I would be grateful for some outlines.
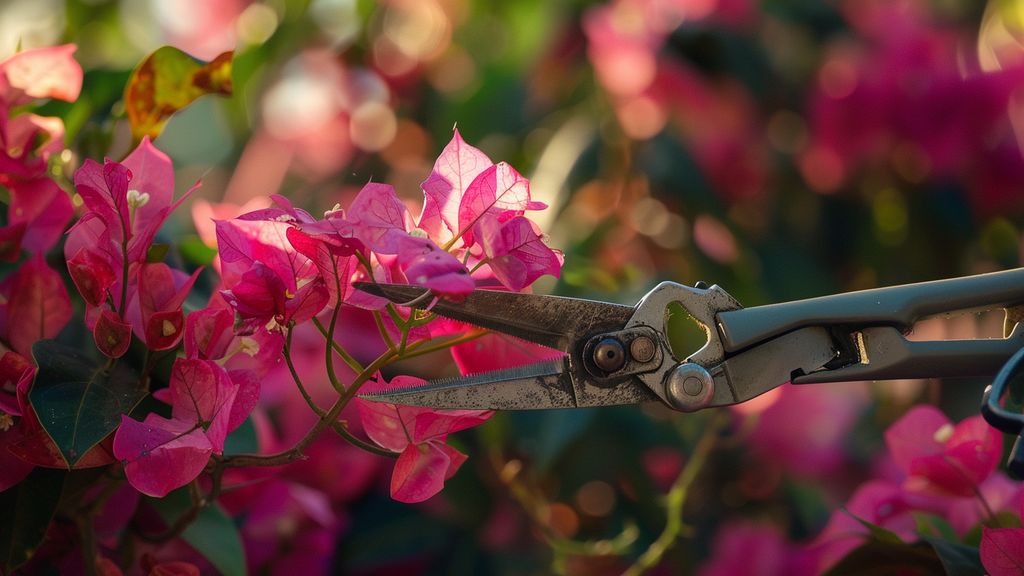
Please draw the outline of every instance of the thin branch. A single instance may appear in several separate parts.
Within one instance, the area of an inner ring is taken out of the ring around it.
[[[400,453],[388,450],[367,442],[355,436],[349,431],[345,422],[337,421],[332,427],[334,431],[344,438],[350,443],[363,450],[381,456],[391,458],[397,458]]]
[[[385,342],[389,350],[393,352],[398,352],[395,344],[389,335],[380,312],[375,309],[372,313],[377,329]]]
[[[243,454],[218,457],[216,465],[227,467],[262,466],[267,467],[280,466],[305,457],[303,452],[324,429],[332,426],[332,422],[336,421],[341,412],[351,399],[357,394],[360,387],[383,367],[396,359],[395,350],[388,350],[356,376],[352,384],[335,402],[327,413],[319,419],[309,432],[290,449],[272,455],[257,455]]]
[[[625,576],[639,576],[658,565],[667,551],[673,547],[684,530],[682,514],[690,488],[706,463],[716,444],[720,430],[726,421],[725,414],[716,414],[705,430],[697,444],[690,459],[673,483],[666,497],[666,507],[667,515],[665,527],[659,536],[622,575]]]
[[[319,319],[314,317],[312,320],[318,330],[328,341],[331,347],[345,362],[354,372],[358,373],[362,371],[364,367],[332,338],[328,338],[328,332],[326,327],[321,323]]]
[[[164,531],[154,534],[148,534],[140,530],[136,531],[138,536],[145,541],[152,543],[162,543],[176,538],[181,535],[198,516],[200,512],[207,504],[207,499],[202,496],[198,486],[198,478],[189,484],[189,490],[191,498],[191,505],[169,526]]]
[[[285,343],[283,349],[283,355],[290,373],[300,393],[307,404],[321,419],[327,414],[314,400],[307,390],[298,374],[291,355],[291,347],[293,327],[289,326],[286,332]]]

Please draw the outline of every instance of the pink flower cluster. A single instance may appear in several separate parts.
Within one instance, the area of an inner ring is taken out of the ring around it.
[[[993,429],[979,416],[970,417],[955,425],[934,406],[920,405],[913,408],[886,431],[885,438],[893,466],[881,469],[881,477],[868,481],[857,489],[843,509],[835,512],[816,542],[823,565],[832,564],[862,542],[868,531],[858,518],[883,527],[912,542],[917,536],[917,525],[912,513],[919,512],[934,514],[946,519],[959,534],[963,534],[985,519],[989,511],[1016,510],[1022,496],[1021,488],[996,469],[1002,454],[1002,434]]]
[[[170,419],[150,413],[142,423],[125,416],[112,444],[115,456],[124,462],[127,479],[142,492],[159,497],[199,476],[212,454],[222,454],[226,435],[247,418],[259,399],[260,379],[280,361],[285,333],[319,315],[347,305],[378,311],[386,302],[353,289],[355,279],[420,284],[437,296],[458,297],[472,291],[478,282],[520,291],[543,274],[559,274],[562,256],[546,246],[538,228],[524,213],[545,207],[531,199],[528,181],[505,163],[495,164],[456,133],[423,186],[426,200],[421,216],[415,220],[390,185],[368,183],[346,210],[338,206],[319,219],[275,196],[276,205],[215,223],[222,285],[208,307],[183,318],[181,306],[199,271],[189,276],[146,259],[156,229],[172,208],[170,162],[146,140],[124,163],[86,163],[75,177],[88,211],[68,237],[69,270],[89,307],[98,346],[112,357],[123,354],[132,332],[152,351],[173,348],[183,336],[186,356],[175,361],[169,388],[154,394],[172,407]],[[489,413],[446,414],[357,401],[362,425],[372,441],[400,454],[392,479],[392,496],[402,501],[420,501],[437,493],[466,457],[443,443],[448,434],[485,421]],[[409,330],[406,343],[464,329],[447,321],[442,328]],[[381,315],[388,337],[400,331],[394,317]]]
[[[84,214],[69,232],[64,251],[70,275],[86,305],[86,323],[93,332],[96,345],[107,357],[118,358],[127,351],[133,332],[151,351],[170,350],[181,341],[184,325],[183,302],[199,274],[199,269],[190,276],[149,258],[155,236],[170,213],[179,206],[195,187],[174,201],[174,174],[170,159],[146,139],[121,163],[108,160],[102,165],[89,158],[75,174],[75,187],[85,206]]]
[[[760,574],[812,574],[826,572],[871,536],[869,524],[889,531],[909,544],[921,538],[919,518],[929,516],[948,524],[951,531],[962,537],[982,524],[981,560],[989,573],[997,575],[1019,574],[1019,566],[1014,560],[1024,548],[1024,530],[1017,528],[990,528],[985,526],[994,514],[1019,511],[1024,501],[1024,488],[997,470],[1003,451],[1002,435],[987,424],[981,416],[972,416],[955,425],[936,407],[918,404],[884,432],[888,453],[881,456],[875,477],[858,486],[846,502],[833,511],[824,529],[807,544],[789,542],[777,527],[746,522],[729,523],[720,529],[711,559],[702,574],[727,574],[737,569],[737,550],[744,550],[744,566],[756,565]]]
[[[24,111],[27,106],[45,99],[76,100],[81,90],[83,71],[73,57],[75,45],[21,51],[0,63],[0,185],[9,195],[6,226],[0,227],[0,259],[15,263],[27,251],[29,257],[0,283],[0,338],[11,347],[0,345],[0,491],[22,480],[36,465],[59,467],[63,462],[39,424],[26,397],[35,373],[35,366],[30,362],[32,345],[38,340],[55,337],[71,319],[73,305],[59,273],[46,263],[44,256],[58,241],[74,212],[69,197],[50,176],[49,163],[63,148],[63,124],[61,120]]]
[[[1024,83],[1024,70],[1019,65],[983,72],[977,60],[959,48],[969,40],[953,28],[946,28],[924,3],[846,2],[843,12],[860,40],[835,45],[826,56],[808,100],[811,141],[799,160],[801,169],[810,186],[828,193],[851,181],[856,171],[867,165],[890,162],[901,177],[912,182],[957,177],[970,184],[975,207],[989,214],[1013,205],[1024,168],[1007,110],[1013,110],[1014,97]]]

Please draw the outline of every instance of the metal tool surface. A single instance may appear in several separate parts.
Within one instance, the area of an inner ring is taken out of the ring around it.
[[[461,302],[425,298],[424,288],[410,285],[359,283],[360,290],[447,317],[563,351],[563,358],[527,366],[433,382],[420,387],[380,390],[364,395],[366,399],[447,409],[531,409],[592,407],[658,401],[683,412],[744,402],[790,381],[795,384],[902,378],[993,376],[1024,344],[1024,330],[1017,326],[1004,338],[943,341],[911,341],[906,337],[917,321],[937,315],[1015,307],[1024,303],[1024,268],[987,274],[862,291],[745,309],[719,285],[692,287],[666,281],[656,286],[634,306],[581,299],[478,289]],[[673,352],[665,329],[671,304],[678,303],[705,332],[708,340],[701,348],[683,357]]]

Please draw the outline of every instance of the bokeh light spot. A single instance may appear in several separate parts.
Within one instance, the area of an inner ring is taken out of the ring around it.
[[[585,484],[578,490],[575,498],[578,509],[585,514],[594,517],[603,517],[608,515],[614,508],[616,501],[615,492],[611,485],[603,481],[595,480]]]
[[[254,45],[261,44],[272,36],[278,25],[278,17],[273,8],[264,4],[252,4],[246,8],[238,18],[236,25],[239,40],[245,43]]]
[[[353,111],[350,122],[350,137],[356,146],[367,151],[378,151],[388,146],[393,140],[397,132],[397,121],[394,113],[390,107],[383,103],[375,101],[370,101],[362,104]]]
[[[851,62],[842,57],[833,57],[826,62],[819,73],[819,83],[822,90],[825,94],[834,99],[842,99],[847,97],[856,89],[858,82],[858,72]]]
[[[697,217],[694,223],[693,235],[695,243],[701,251],[713,260],[721,264],[731,264],[737,260],[739,253],[733,234],[723,223],[708,215],[702,214]]]

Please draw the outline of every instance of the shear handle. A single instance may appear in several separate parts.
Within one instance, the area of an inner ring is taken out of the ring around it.
[[[793,379],[793,384],[837,382],[860,380],[875,380],[947,377],[982,377],[995,375],[1011,356],[1024,346],[1024,329],[1018,325],[1008,338],[937,341],[909,341],[896,328],[888,326],[866,328],[854,333],[859,351],[859,361],[832,369],[826,369],[802,375]]]
[[[908,331],[917,320],[942,313],[1009,306],[1024,302],[1024,268],[958,278],[881,288],[722,312],[717,315],[717,321],[726,353],[737,352],[784,333],[806,326],[894,326],[902,332]]]

